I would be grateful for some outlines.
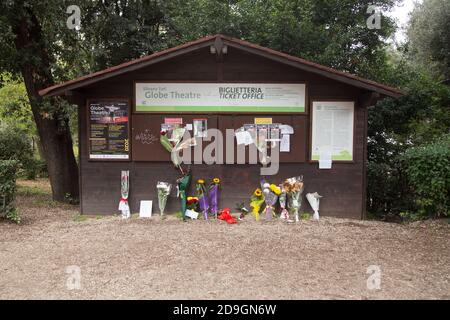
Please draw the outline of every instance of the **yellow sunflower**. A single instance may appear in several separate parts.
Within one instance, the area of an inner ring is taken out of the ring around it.
[[[202,179],[200,179],[196,182],[199,184],[203,184],[206,182]]]
[[[260,197],[262,194],[262,192],[260,188],[259,188],[255,190],[254,193],[255,196]]]
[[[214,178],[213,181],[213,183],[218,184],[220,183],[220,179],[218,178]]]

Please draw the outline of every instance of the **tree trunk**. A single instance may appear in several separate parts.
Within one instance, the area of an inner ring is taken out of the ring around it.
[[[16,36],[15,42],[16,50],[20,52],[28,51],[28,53],[39,61],[38,63],[26,62],[22,64],[21,71],[26,88],[37,129],[42,146],[52,189],[53,199],[56,201],[72,201],[79,198],[78,167],[74,156],[72,139],[67,115],[58,107],[56,98],[51,100],[52,108],[48,111],[43,111],[43,100],[38,91],[54,83],[51,73],[51,61],[43,40],[41,27],[37,18],[30,9],[27,16],[23,17],[17,21],[17,24],[13,26],[13,31]]]

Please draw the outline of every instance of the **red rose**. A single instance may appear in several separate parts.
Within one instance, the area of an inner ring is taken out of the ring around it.
[[[161,135],[163,136],[166,135],[166,131],[161,131],[160,134]]]

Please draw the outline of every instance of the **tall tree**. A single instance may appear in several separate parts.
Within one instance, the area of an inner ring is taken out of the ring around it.
[[[57,39],[51,35],[49,26],[53,27],[58,24],[55,13],[62,5],[56,1],[47,1],[7,0],[0,3],[0,31],[1,35],[0,50],[1,54],[0,63],[0,68],[15,74],[20,74],[24,81],[32,112],[40,140],[41,140],[52,188],[54,200],[65,201],[68,195],[72,198],[78,197],[78,170],[74,155],[71,134],[68,122],[68,116],[66,110],[67,104],[59,99],[44,99],[37,93],[42,89],[55,83],[53,73],[56,63],[56,54],[53,42]]]
[[[450,13],[450,1],[446,0],[424,0],[421,4],[417,4],[411,15],[407,33],[408,35],[410,55],[416,65],[420,66],[424,69],[432,72],[436,76],[444,80],[450,80],[450,35],[449,31]]]

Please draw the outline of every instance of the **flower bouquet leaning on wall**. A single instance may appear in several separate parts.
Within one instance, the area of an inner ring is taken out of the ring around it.
[[[168,198],[170,194],[172,186],[170,183],[164,182],[159,182],[157,183],[157,187],[158,203],[161,216],[161,218],[164,214],[164,212],[167,202]]]
[[[214,178],[211,183],[209,187],[209,191],[208,194],[210,202],[210,211],[215,217],[217,220],[218,210],[218,198],[220,183],[220,179],[218,178]]]
[[[256,222],[260,220],[260,215],[261,207],[265,201],[264,196],[261,189],[257,188],[253,193],[250,199],[250,206],[252,209],[251,213],[255,218]]]
[[[273,216],[275,216],[275,210],[274,206],[276,205],[279,195],[281,195],[281,189],[277,186],[274,184],[270,184],[262,180],[261,184],[263,188],[263,193],[265,198],[265,202],[266,206],[263,212],[264,214],[265,212],[265,217],[266,221],[268,221],[272,220]]]
[[[283,220],[290,222],[289,216],[289,212],[287,209],[287,193],[285,189],[281,185],[281,193],[279,197],[279,202],[281,211],[280,215],[280,219]]]
[[[199,179],[196,184],[196,194],[198,198],[200,212],[203,213],[204,219],[207,220],[208,218],[209,203],[208,198],[208,192],[205,184],[205,180],[201,179]]]
[[[128,202],[130,185],[129,180],[129,171],[128,170],[124,171],[121,171],[121,198],[119,204],[119,208],[118,208],[122,213],[122,219],[128,219],[132,216],[131,215],[129,204]]]
[[[298,222],[299,220],[299,212],[301,205],[301,196],[303,192],[304,188],[303,179],[303,175],[298,177],[293,177],[286,180],[283,184],[283,189],[286,191],[288,200],[288,207],[290,215],[295,217],[295,221]]]
[[[191,172],[189,168],[187,172],[187,173],[178,179],[177,180],[178,196],[180,197],[181,203],[181,211],[182,217],[185,222],[186,219],[187,197],[186,193],[189,187],[189,186],[191,179]]]

